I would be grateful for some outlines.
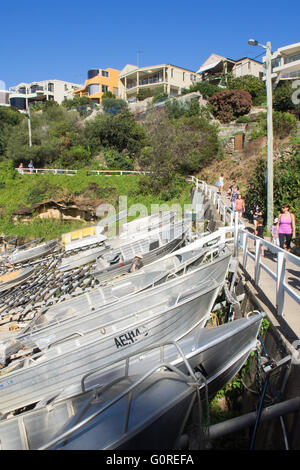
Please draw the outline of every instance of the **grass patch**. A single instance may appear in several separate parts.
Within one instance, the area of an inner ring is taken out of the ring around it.
[[[21,207],[30,207],[34,204],[49,199],[56,199],[63,198],[63,194],[74,195],[87,191],[91,183],[95,183],[100,188],[114,188],[114,191],[102,192],[107,196],[106,201],[114,206],[115,210],[120,210],[118,205],[120,196],[127,197],[127,210],[131,209],[128,221],[144,214],[138,209],[143,209],[142,204],[147,210],[149,216],[154,204],[158,206],[165,204],[171,205],[177,204],[183,209],[184,205],[190,203],[189,194],[189,183],[184,187],[181,194],[176,198],[165,201],[151,195],[142,195],[139,190],[139,175],[105,176],[89,175],[83,170],[79,170],[75,176],[38,174],[30,175],[18,175],[13,179],[7,179],[0,187],[1,214],[0,223],[0,231],[6,235],[12,235],[28,239],[43,237],[47,240],[58,237],[65,233],[91,223],[85,223],[81,221],[63,221],[52,219],[41,219],[33,216],[30,223],[13,223],[11,218],[14,211]]]

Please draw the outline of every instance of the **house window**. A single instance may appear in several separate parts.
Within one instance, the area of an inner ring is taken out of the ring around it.
[[[173,78],[173,67],[171,70],[171,78]]]
[[[109,77],[109,72],[107,71],[102,70],[102,76],[107,77]]]
[[[185,72],[183,72],[183,82],[185,79]]]
[[[102,92],[106,92],[109,91],[109,87],[106,85],[102,85]]]
[[[88,94],[91,95],[92,95],[99,92],[100,90],[99,84],[90,84],[92,85],[88,85]]]
[[[54,84],[52,83],[48,83],[48,91],[50,92],[54,92]]]
[[[190,76],[190,80],[192,81],[196,81],[196,75],[192,74]]]
[[[113,90],[113,94],[114,96],[118,96],[118,88],[115,88],[114,86]]]

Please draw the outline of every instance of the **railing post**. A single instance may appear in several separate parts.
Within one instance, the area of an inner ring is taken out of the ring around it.
[[[234,257],[237,257],[238,255],[238,227],[239,221],[238,214],[236,211],[234,214]],[[233,214],[234,213],[231,213],[231,217]],[[232,227],[232,222],[231,225]],[[232,220],[232,217],[231,218]]]
[[[258,287],[259,284],[260,274],[260,268],[261,250],[261,241],[258,239],[256,239],[255,242],[255,258],[254,277],[255,283]]]
[[[284,297],[285,292],[284,291],[284,284],[285,274],[286,262],[284,252],[279,252],[278,250],[277,257],[277,271],[276,292],[276,302],[277,314],[281,316],[283,315]]]
[[[248,234],[245,232],[243,232],[242,251],[243,249],[243,268],[246,269],[247,261],[247,252],[248,238]]]
[[[226,224],[226,207],[224,203],[223,210],[223,217],[224,227]]]

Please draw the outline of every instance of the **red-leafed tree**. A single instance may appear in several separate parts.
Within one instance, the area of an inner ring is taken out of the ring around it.
[[[249,113],[252,103],[252,97],[250,93],[246,91],[242,90],[223,90],[208,99],[210,110],[215,118],[223,123],[227,123],[245,114]]]

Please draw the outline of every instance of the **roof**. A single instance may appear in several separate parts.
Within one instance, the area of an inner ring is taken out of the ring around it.
[[[262,65],[263,65],[262,62],[256,60],[248,57],[242,57],[238,59],[234,62],[238,62],[242,60],[247,59],[258,63]]]

